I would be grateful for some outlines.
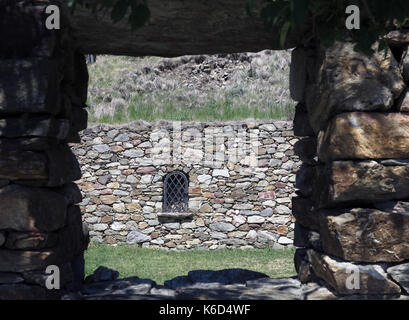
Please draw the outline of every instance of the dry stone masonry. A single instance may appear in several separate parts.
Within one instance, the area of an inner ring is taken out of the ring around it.
[[[87,233],[82,224],[80,207],[81,195],[79,188],[71,182],[81,177],[79,164],[68,146],[68,142],[79,142],[78,132],[86,127],[87,114],[84,109],[86,100],[88,76],[84,56],[75,52],[66,18],[62,22],[64,28],[59,32],[53,32],[45,29],[45,3],[25,3],[21,8],[9,12],[6,20],[1,22],[9,25],[8,31],[13,30],[13,38],[3,37],[0,53],[0,236],[0,299],[34,299],[57,298],[65,291],[78,289],[83,279],[83,252],[87,245]],[[46,268],[51,265],[59,267],[61,274],[60,289],[46,290]]]
[[[297,174],[296,184],[298,196],[292,199],[292,210],[296,219],[294,244],[298,247],[295,257],[295,263],[300,281],[304,283],[315,282],[323,284],[341,296],[393,298],[408,294],[409,230],[409,165],[408,131],[409,117],[406,112],[408,75],[406,67],[409,41],[401,39],[402,35],[394,32],[388,36],[391,44],[386,56],[381,51],[369,57],[353,51],[353,44],[348,42],[337,42],[329,49],[305,46],[296,48],[293,52],[291,84],[292,95],[299,103],[294,121],[294,133],[301,138],[300,157],[303,163]]]
[[[141,122],[122,127],[98,126],[83,132],[84,145],[75,148],[84,175],[81,180],[81,167],[68,144],[81,142],[78,132],[86,128],[87,114],[84,110],[87,96],[88,75],[84,56],[76,51],[76,42],[71,33],[69,17],[62,5],[61,30],[46,31],[44,10],[49,1],[5,1],[7,12],[1,21],[0,72],[0,299],[35,299],[58,298],[67,291],[77,291],[64,297],[85,298],[77,290],[93,298],[104,297],[135,298],[159,297],[224,299],[229,295],[239,299],[266,298],[326,299],[409,298],[409,181],[408,176],[409,154],[408,136],[409,118],[409,30],[393,31],[387,37],[390,45],[386,57],[382,51],[368,57],[356,52],[346,38],[326,50],[316,44],[300,43],[293,53],[290,79],[291,95],[298,103],[293,128],[286,122],[255,122],[220,124],[187,123],[174,130],[174,123],[149,124]],[[235,269],[216,272],[199,270],[171,280],[161,288],[151,280],[135,278],[116,280],[117,272],[103,279],[104,270],[97,270],[93,277],[106,282],[84,285],[83,252],[89,242],[86,224],[90,225],[92,237],[94,241],[140,243],[145,246],[171,248],[218,248],[226,246],[281,246],[294,244],[297,248],[294,260],[299,279],[270,279],[261,274]],[[174,169],[187,175],[189,201],[187,212],[163,212],[163,179]],[[61,272],[61,289],[46,289],[46,267],[57,265]],[[194,43],[231,52],[235,41],[225,48],[196,37]],[[142,47],[177,48],[178,52],[189,51],[185,46],[164,46],[151,41]],[[205,131],[210,128],[215,132],[216,142],[206,143]],[[238,50],[255,48],[252,39],[237,46]],[[98,43],[87,31],[88,48]],[[114,53],[136,52],[119,45]],[[216,140],[226,135],[239,138],[230,142]],[[292,173],[297,169],[294,194]],[[99,46],[99,52],[110,52],[105,40],[106,49]],[[140,49],[137,54],[146,55],[153,52]],[[290,215],[290,207],[296,220],[295,225]],[[238,154],[238,150],[248,151],[248,155]],[[225,162],[226,151],[232,159]],[[85,30],[77,25],[79,35]],[[72,181],[79,181],[81,191]]]
[[[291,197],[295,195],[294,182],[300,159],[293,152],[298,140],[294,138],[291,122],[270,120],[220,123],[176,122],[161,121],[154,123],[139,121],[126,125],[100,125],[84,130],[81,134],[82,144],[74,147],[84,176],[77,182],[83,194],[83,200],[80,204],[84,219],[90,230],[91,241],[113,244],[119,243],[140,244],[144,247],[186,249],[212,249],[228,247],[255,248],[271,247],[280,248],[293,245],[294,222],[291,212]],[[188,180],[188,210],[184,212],[166,212],[164,205],[164,180],[168,173],[182,171]]]

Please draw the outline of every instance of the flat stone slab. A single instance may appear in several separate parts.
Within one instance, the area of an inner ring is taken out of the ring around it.
[[[275,278],[263,277],[242,282],[243,278],[231,279],[232,284],[226,284],[224,279],[220,282],[195,282],[188,276],[179,276],[165,282],[165,286],[157,285],[153,280],[133,277],[109,281],[102,281],[84,285],[80,292],[66,294],[62,299],[67,300],[236,300],[318,300],[351,299],[355,300],[370,299],[406,299],[406,295],[376,294],[369,295],[361,293],[343,296],[338,295],[332,288],[313,282],[303,284],[296,278]],[[386,280],[395,293],[398,286],[391,281]],[[226,268],[223,274],[235,274],[237,269],[230,272]],[[218,271],[205,270],[210,274]],[[382,282],[386,279],[376,279]],[[198,280],[204,279],[201,275]],[[211,280],[207,276],[205,280]],[[200,274],[205,271],[201,269]],[[245,270],[250,273],[254,271]]]
[[[356,264],[339,260],[311,249],[308,252],[308,257],[315,275],[324,280],[340,295],[389,295],[393,297],[399,296],[401,292],[400,287],[394,282],[388,279],[388,275],[380,265],[370,264],[371,265]]]
[[[141,279],[137,277],[131,277],[112,281],[102,281],[83,285],[80,293],[87,295],[99,296],[104,295],[143,295],[149,293],[150,289],[157,283],[149,279]]]
[[[320,207],[323,208],[336,207],[340,205],[346,206],[350,204],[351,206],[357,203],[373,203],[392,200],[403,199],[409,197],[409,166],[405,165],[394,166],[384,165],[376,161],[335,161],[325,166],[319,167],[315,190],[317,192],[316,197]]]
[[[409,159],[409,115],[401,113],[352,112],[341,114],[333,118],[326,129],[319,134],[318,141],[318,156],[321,161],[328,162],[337,160],[356,159]]]
[[[398,202],[390,207],[383,210],[363,208],[329,210],[320,212],[320,231],[322,243],[325,252],[331,255],[336,256],[348,261],[365,262],[399,262],[409,259],[409,245],[407,235],[409,232],[409,203]],[[403,207],[399,210],[399,206]]]
[[[390,50],[386,54],[382,51],[369,56],[356,51],[352,42],[337,42],[320,54],[320,59],[314,64],[325,67],[310,72],[315,79],[308,81],[306,89],[306,103],[311,125],[316,133],[325,128],[329,119],[342,112],[357,111],[372,112],[379,111],[384,112],[391,109],[395,100],[399,97],[405,86],[398,64]],[[310,64],[306,68],[314,69]]]
[[[60,229],[65,226],[66,212],[66,204],[63,196],[56,192],[42,188],[30,188],[14,184],[0,188],[0,229],[7,229],[17,231],[54,231]]]
[[[58,64],[55,60],[38,58],[33,58],[29,59],[25,59],[13,60],[15,59],[3,60],[0,64],[0,82],[1,86],[0,95],[0,112],[14,114],[18,113],[46,113],[57,114],[60,110],[62,105],[60,101],[60,98],[57,94],[61,76],[59,73],[59,68]]]

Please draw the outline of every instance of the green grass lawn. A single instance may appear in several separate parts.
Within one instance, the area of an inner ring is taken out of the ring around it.
[[[85,253],[86,270],[86,275],[91,274],[98,266],[102,265],[113,269],[119,271],[120,278],[132,276],[137,276],[141,278],[149,278],[160,284],[177,276],[186,275],[189,271],[201,269],[210,270],[217,270],[229,268],[242,268],[264,273],[273,278],[286,277],[294,276],[295,272],[293,260],[295,249],[274,250],[270,249],[264,249],[260,250],[254,249],[245,250],[235,249],[227,249],[207,251],[192,250],[180,251],[170,251],[151,249],[147,249],[134,246],[121,245],[116,247],[105,245],[90,244],[89,248]]]

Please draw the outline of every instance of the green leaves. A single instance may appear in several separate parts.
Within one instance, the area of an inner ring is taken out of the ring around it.
[[[380,45],[385,51],[386,45],[381,39],[383,35],[394,29],[401,28],[405,23],[409,22],[409,0],[330,0],[266,0],[266,4],[262,10],[261,15],[267,28],[274,28],[279,31],[279,41],[281,46],[285,46],[286,40],[291,30],[308,22],[309,30],[308,38],[312,38],[319,39],[321,44],[326,47],[330,46],[337,40],[341,40],[347,33],[356,43],[355,49],[369,55],[373,53],[372,46],[374,42],[381,41]],[[360,30],[348,30],[345,25],[347,15],[345,11],[349,5],[355,5],[359,7],[360,11]]]

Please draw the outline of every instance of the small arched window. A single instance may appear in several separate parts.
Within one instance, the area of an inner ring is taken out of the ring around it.
[[[188,179],[185,173],[178,171],[174,171],[169,173],[165,176],[164,183],[164,195],[163,212],[188,212]]]

